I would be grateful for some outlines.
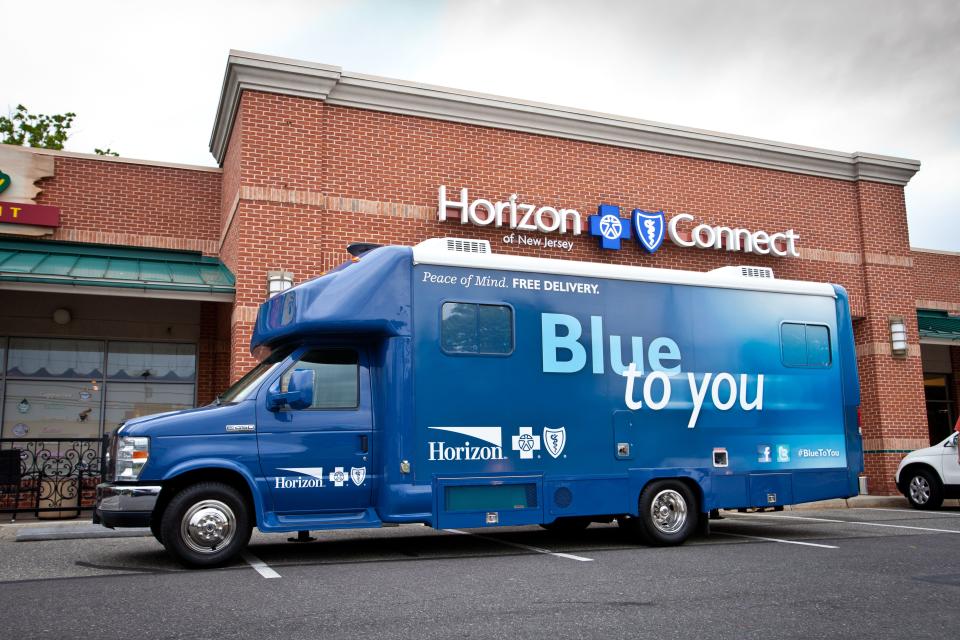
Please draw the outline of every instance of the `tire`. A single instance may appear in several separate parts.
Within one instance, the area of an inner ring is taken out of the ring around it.
[[[672,546],[682,544],[697,528],[700,516],[699,507],[690,489],[685,483],[674,480],[660,480],[649,483],[642,491],[639,498],[639,516],[622,519],[620,524],[645,543],[652,546]]]
[[[588,528],[592,521],[591,519],[579,517],[567,517],[565,518],[558,518],[550,523],[540,525],[542,528],[552,532],[563,533],[575,533],[580,532]]]
[[[252,530],[248,507],[243,497],[234,487],[218,482],[203,482],[185,488],[175,495],[164,510],[160,527],[161,539],[168,552],[184,565],[190,567],[209,567],[220,566],[235,558],[248,543]]]
[[[908,472],[904,486],[904,494],[913,508],[921,510],[934,510],[940,507],[944,499],[942,483],[935,473],[927,469],[917,468]]]

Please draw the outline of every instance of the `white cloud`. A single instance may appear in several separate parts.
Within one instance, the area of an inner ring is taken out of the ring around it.
[[[847,151],[863,151],[918,158],[924,166],[906,190],[913,244],[960,251],[960,193],[955,185],[960,162],[960,4],[939,1],[871,0],[824,1],[676,0],[669,2],[507,2],[350,2],[344,1],[212,2],[172,0],[161,4],[34,2],[34,10],[46,16],[42,38],[26,29],[5,32],[4,49],[27,63],[7,64],[0,92],[0,109],[22,102],[37,112],[77,111],[76,133],[67,147],[84,152],[107,145],[129,156],[212,165],[207,147],[228,50],[232,48],[338,64],[346,69],[621,114],[633,117]]]

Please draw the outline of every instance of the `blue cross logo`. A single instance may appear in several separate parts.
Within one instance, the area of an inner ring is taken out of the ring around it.
[[[620,218],[620,209],[616,206],[600,204],[598,210],[598,214],[589,217],[590,231],[591,235],[599,237],[601,249],[619,250],[621,246],[621,240],[631,239],[631,228],[629,222]]]

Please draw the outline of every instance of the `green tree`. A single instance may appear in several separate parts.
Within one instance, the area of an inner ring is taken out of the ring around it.
[[[58,150],[62,150],[69,135],[69,130],[77,114],[71,112],[53,115],[37,114],[31,114],[24,105],[19,104],[9,117],[0,116],[0,142],[13,145]]]
[[[96,148],[94,150],[95,154],[103,156],[115,156],[113,157],[119,156],[119,153],[114,151],[108,147],[108,148],[104,149]]]

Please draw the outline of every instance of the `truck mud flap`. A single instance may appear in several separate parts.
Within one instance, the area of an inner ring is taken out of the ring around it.
[[[474,476],[470,477],[434,477],[434,508],[436,528],[479,528],[483,527],[540,524],[543,520],[542,493],[543,489],[542,476]]]

